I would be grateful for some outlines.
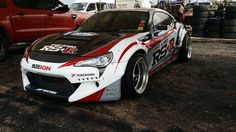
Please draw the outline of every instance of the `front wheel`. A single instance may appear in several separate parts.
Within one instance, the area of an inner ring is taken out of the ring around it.
[[[122,78],[122,86],[121,93],[122,91],[122,96],[126,98],[132,98],[140,96],[145,92],[147,86],[148,80],[148,67],[147,62],[143,54],[139,54],[139,53],[132,56],[128,64],[124,75]]]
[[[4,60],[8,53],[8,45],[7,41],[4,36],[0,34],[0,61]]]
[[[192,56],[192,43],[191,38],[189,34],[186,34],[184,38],[182,47],[180,49],[179,56],[179,60],[183,62],[186,62],[190,60]]]

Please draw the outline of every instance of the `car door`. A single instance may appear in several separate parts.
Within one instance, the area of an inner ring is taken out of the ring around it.
[[[16,40],[20,41],[33,40],[38,38],[44,35],[43,15],[43,10],[40,10],[37,5],[37,1],[33,0],[13,0],[8,2],[14,2],[10,4],[14,6],[11,8],[12,22],[13,27],[15,31],[14,33],[15,39]]]
[[[174,51],[177,34],[176,32],[174,19],[168,14],[164,12],[155,12],[153,16],[153,37],[151,41],[150,40],[151,46],[149,46],[151,55],[152,57],[152,65],[151,63],[152,68],[154,68],[160,65],[166,61],[167,59],[171,57]]]
[[[45,35],[48,34],[50,34],[62,32],[74,30],[76,27],[75,19],[73,19],[73,15],[72,14],[69,10],[69,8],[67,11],[64,4],[57,0],[36,0],[39,1],[39,5],[40,9],[44,10],[44,14],[43,21],[45,29]]]

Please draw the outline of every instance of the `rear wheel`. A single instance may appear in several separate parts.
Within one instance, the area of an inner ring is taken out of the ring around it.
[[[126,98],[132,98],[141,96],[145,91],[147,86],[148,80],[148,69],[147,62],[143,54],[137,53],[131,58],[128,64],[124,75],[122,78],[122,87],[121,92],[122,90],[122,96]]]
[[[192,56],[192,43],[191,38],[189,34],[186,34],[184,38],[182,47],[180,48],[179,59],[181,62],[186,62],[190,60]]]
[[[6,55],[7,57],[8,51],[8,43],[4,36],[0,34],[0,60],[1,62],[4,58],[5,60]]]

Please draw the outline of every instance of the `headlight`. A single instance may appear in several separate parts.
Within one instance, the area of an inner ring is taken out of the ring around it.
[[[112,53],[108,53],[106,54],[92,58],[91,58],[87,60],[81,61],[75,64],[74,66],[77,67],[84,67],[88,66],[100,68],[106,67],[109,63],[110,64],[113,58],[113,54]]]

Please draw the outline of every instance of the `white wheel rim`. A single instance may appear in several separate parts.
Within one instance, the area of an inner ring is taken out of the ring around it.
[[[148,82],[148,69],[144,59],[143,58],[139,58],[136,62],[134,66],[134,68],[132,73],[133,77],[132,78],[134,89],[138,94],[142,94],[145,90]]]
[[[192,54],[192,46],[190,38],[188,37],[186,40],[187,56],[187,58],[191,58]]]

